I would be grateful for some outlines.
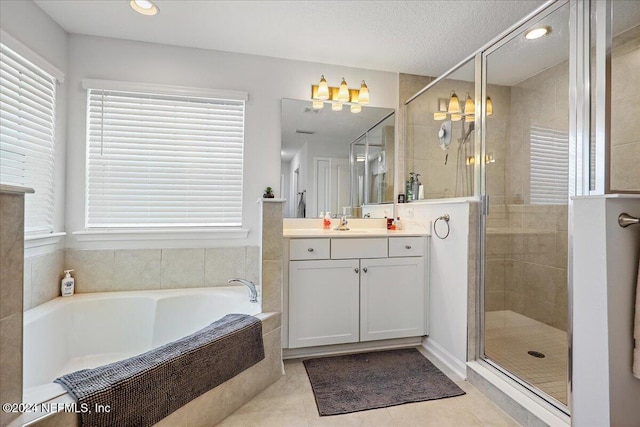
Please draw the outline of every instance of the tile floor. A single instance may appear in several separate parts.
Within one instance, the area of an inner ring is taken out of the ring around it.
[[[342,415],[319,417],[310,383],[301,360],[285,361],[285,376],[239,409],[218,425],[222,427],[264,427],[361,426],[371,427],[396,426],[478,427],[482,426],[501,427],[520,426],[516,422],[467,382],[458,380],[436,361],[432,361],[453,379],[467,394],[459,397],[408,404]]]
[[[532,384],[566,405],[567,399],[567,333],[563,331],[509,310],[487,312],[485,319],[485,353],[489,358],[528,383]],[[537,358],[527,354],[530,349],[544,354],[546,358]]]

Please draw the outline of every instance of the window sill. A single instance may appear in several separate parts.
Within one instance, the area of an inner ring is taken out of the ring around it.
[[[24,247],[25,257],[31,257],[50,253],[62,247],[60,244],[64,239],[66,235],[65,231],[64,232],[50,233],[26,236],[24,239]]]
[[[200,240],[223,239],[244,239],[248,237],[249,229],[235,229],[193,229],[187,230],[181,229],[157,230],[117,230],[111,229],[97,230],[77,231],[72,233],[74,238],[79,242],[96,242],[119,241],[148,241],[171,240]]]

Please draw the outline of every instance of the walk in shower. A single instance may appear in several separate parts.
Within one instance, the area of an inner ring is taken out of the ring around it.
[[[470,289],[477,289],[477,317],[470,310],[471,324],[469,360],[476,359],[567,414],[571,405],[571,286],[571,231],[572,196],[640,191],[638,121],[640,98],[640,6],[637,2],[553,1],[424,88],[405,103],[405,173],[418,172],[424,177],[425,198],[435,201],[451,198],[468,201],[471,207],[469,252],[470,262]]]

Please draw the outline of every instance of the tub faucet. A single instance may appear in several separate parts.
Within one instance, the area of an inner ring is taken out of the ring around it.
[[[348,223],[346,215],[342,215],[339,225],[335,230],[344,231],[350,230],[349,229],[347,226]]]
[[[245,279],[238,278],[236,279],[232,279],[228,280],[228,283],[238,282],[248,287],[250,294],[250,302],[254,303],[258,303],[257,291],[254,283],[250,281]]]

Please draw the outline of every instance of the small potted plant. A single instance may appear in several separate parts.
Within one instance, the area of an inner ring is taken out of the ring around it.
[[[268,186],[269,187],[266,187],[264,195],[263,193],[263,198],[275,198],[275,194],[272,192],[272,188]]]

